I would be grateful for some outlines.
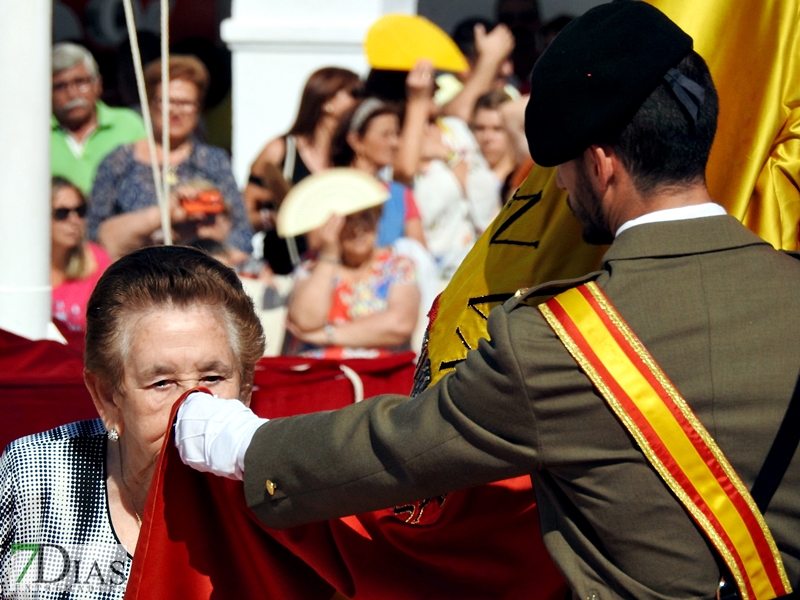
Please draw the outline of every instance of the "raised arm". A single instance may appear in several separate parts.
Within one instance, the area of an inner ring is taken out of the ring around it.
[[[461,91],[449,102],[443,106],[442,111],[443,115],[459,117],[466,122],[470,122],[475,105],[478,99],[492,89],[492,84],[502,63],[507,60],[514,48],[514,39],[510,30],[504,24],[499,24],[488,34],[482,24],[475,24],[475,46],[477,54],[477,59],[470,75]]]
[[[307,278],[299,279],[296,283],[289,302],[287,319],[290,326],[300,333],[319,330],[326,324],[333,297],[333,288],[341,257],[340,234],[346,220],[340,215],[334,215],[318,230],[321,246],[317,260],[313,264]]]
[[[405,115],[402,129],[400,146],[394,164],[394,179],[401,183],[410,184],[418,170],[420,162],[424,131],[430,116],[434,85],[434,73],[433,66],[429,61],[419,60],[409,73],[406,80],[407,100]]]

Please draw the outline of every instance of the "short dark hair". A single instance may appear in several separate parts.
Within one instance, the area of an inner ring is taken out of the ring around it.
[[[475,42],[474,27],[479,24],[483,25],[487,33],[495,27],[495,23],[483,17],[470,17],[459,22],[455,27],[452,34],[452,39],[470,63],[474,63],[477,58],[477,52]]]
[[[332,138],[331,147],[331,165],[338,167],[346,167],[350,165],[355,157],[354,151],[347,141],[347,136],[352,131],[354,117],[365,101],[361,101],[358,105],[343,115]],[[391,114],[396,115],[400,120],[401,116],[401,109],[396,103],[388,102],[382,102],[367,114],[353,131],[360,137],[364,136],[372,120],[380,115]]]
[[[311,136],[320,120],[325,114],[323,106],[341,90],[345,90],[357,96],[360,92],[361,82],[357,74],[347,69],[335,67],[325,67],[314,72],[309,78],[303,90],[297,116],[295,121],[288,133],[292,135],[298,135]]]
[[[699,106],[696,123],[673,94],[665,80],[645,101],[625,128],[618,135],[603,141],[611,145],[632,177],[637,190],[642,193],[647,193],[658,187],[691,184],[705,181],[705,169],[716,131],[719,106],[717,93],[707,65],[700,55],[692,51],[677,64],[677,70],[701,86],[705,94],[704,100]]]
[[[364,97],[375,97],[390,102],[396,102],[405,105],[406,99],[406,80],[410,71],[399,71],[378,69],[372,68],[366,79],[364,87]]]
[[[153,246],[136,251],[124,256],[110,266],[100,278],[87,304],[85,348],[84,360],[86,369],[117,390],[121,384],[126,350],[126,340],[132,315],[156,308],[182,308],[200,305],[218,311],[228,334],[232,351],[237,361],[241,383],[240,400],[247,401],[252,390],[255,366],[263,354],[265,343],[264,333],[251,301],[234,271],[200,250],[177,246]]]

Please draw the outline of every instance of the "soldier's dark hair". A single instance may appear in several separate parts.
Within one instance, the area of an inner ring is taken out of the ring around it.
[[[657,88],[640,107],[631,121],[618,135],[604,141],[612,146],[633,179],[638,191],[646,194],[659,187],[689,185],[705,181],[705,169],[716,131],[719,106],[717,93],[707,65],[700,55],[692,51],[675,67],[678,71],[702,87],[705,96],[699,107],[696,123],[674,95],[666,81]]]

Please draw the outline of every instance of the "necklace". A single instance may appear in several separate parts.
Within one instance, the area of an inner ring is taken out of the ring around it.
[[[140,529],[142,525],[142,521],[140,516],[138,512],[135,507],[133,499],[132,494],[126,482],[124,477],[123,464],[121,444],[119,446],[119,459],[121,480],[128,499],[132,509],[136,518],[137,524]]]

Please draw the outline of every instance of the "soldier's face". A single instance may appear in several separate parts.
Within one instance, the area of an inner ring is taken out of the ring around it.
[[[568,191],[567,203],[573,213],[581,224],[583,229],[582,236],[585,241],[590,244],[601,245],[610,244],[614,238],[602,209],[602,201],[592,186],[586,167],[581,159],[576,159],[557,166],[557,182],[560,188]]]

